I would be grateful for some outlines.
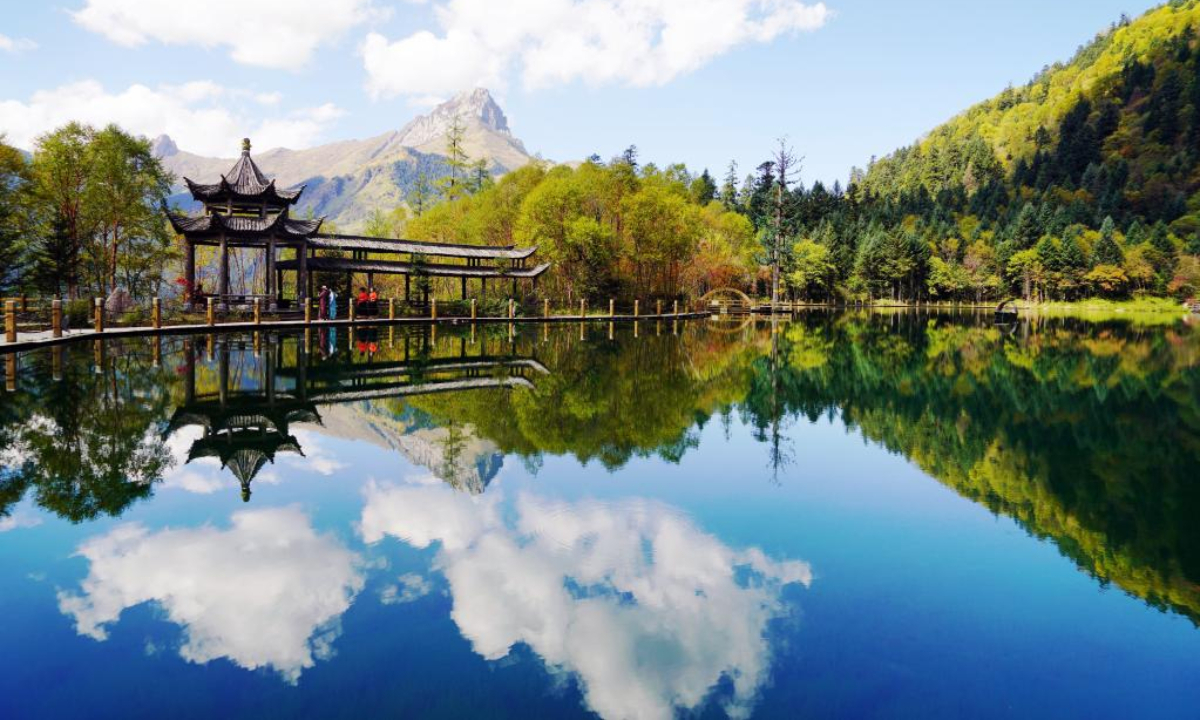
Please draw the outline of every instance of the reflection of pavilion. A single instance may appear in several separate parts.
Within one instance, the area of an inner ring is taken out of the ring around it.
[[[275,379],[275,348],[268,343],[257,369],[259,376],[251,388],[242,387],[250,378],[231,372],[231,348],[227,342],[220,343],[216,390],[197,393],[195,346],[189,339],[184,346],[186,373],[185,403],[175,411],[164,434],[171,435],[188,425],[203,427],[203,435],[190,447],[187,462],[204,457],[219,458],[222,468],[228,468],[241,483],[243,500],[250,498],[250,484],[259,471],[280,452],[293,452],[303,456],[299,443],[289,430],[293,423],[320,423],[321,419],[313,402],[277,390]]]
[[[404,339],[402,360],[377,360],[372,356],[338,353],[323,358],[310,352],[302,340],[285,347],[279,338],[267,337],[266,342],[255,342],[252,357],[244,341],[210,336],[208,343],[208,371],[216,374],[206,379],[211,389],[197,391],[198,345],[191,339],[184,342],[185,403],[174,412],[164,434],[169,436],[188,426],[200,426],[204,434],[191,445],[186,462],[205,457],[215,457],[239,479],[244,500],[250,499],[250,484],[258,473],[282,451],[305,455],[289,428],[295,423],[325,424],[316,405],[350,404],[362,401],[484,389],[534,388],[532,377],[550,372],[537,359],[507,354],[488,354],[480,344],[472,354],[465,342],[460,344],[458,354],[433,358],[423,337],[413,348],[411,336]]]

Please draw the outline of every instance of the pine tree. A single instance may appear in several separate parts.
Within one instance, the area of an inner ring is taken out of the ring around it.
[[[1014,222],[1011,237],[1018,250],[1033,248],[1042,234],[1037,212],[1031,203],[1026,203]]]
[[[691,183],[690,192],[694,201],[701,205],[706,205],[714,199],[717,193],[717,189],[715,181],[709,173],[706,167],[700,175]]]
[[[446,158],[447,174],[441,179],[442,193],[447,200],[453,201],[466,194],[468,190],[468,177],[470,173],[471,163],[465,151],[464,145],[466,128],[462,116],[455,116],[446,132]]]
[[[720,196],[722,203],[726,210],[734,211],[741,209],[738,200],[738,191],[737,187],[738,177],[737,173],[738,166],[736,161],[731,161],[726,175],[720,191]]]
[[[1115,224],[1111,217],[1106,217],[1100,231],[1100,236],[1093,249],[1092,257],[1093,265],[1103,265],[1120,266],[1124,259],[1123,251],[1118,244],[1115,237]]]

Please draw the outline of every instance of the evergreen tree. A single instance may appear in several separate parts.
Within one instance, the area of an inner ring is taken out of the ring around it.
[[[471,162],[466,153],[464,145],[466,128],[463,119],[459,116],[454,116],[446,132],[446,159],[447,173],[440,181],[443,196],[447,199],[452,201],[466,194],[469,189],[469,178],[471,167]]]
[[[736,161],[731,161],[729,165],[728,170],[720,190],[720,198],[725,209],[731,211],[740,209],[737,186],[738,178],[737,174],[738,166]]]
[[[1111,217],[1107,217],[1102,225],[1099,237],[1093,249],[1092,256],[1093,265],[1103,265],[1120,266],[1125,258],[1122,250],[1116,241],[1115,224]]]
[[[716,183],[706,168],[700,174],[691,184],[689,190],[694,201],[701,205],[706,205],[716,197],[717,191]]]
[[[1011,233],[1011,239],[1019,250],[1033,248],[1042,234],[1037,212],[1031,203],[1026,203],[1022,208],[1013,225]]]

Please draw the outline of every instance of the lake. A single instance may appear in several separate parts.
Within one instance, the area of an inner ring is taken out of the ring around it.
[[[279,717],[1197,717],[1200,687],[1200,325],[1173,318],[1152,322],[1042,318],[998,327],[989,315],[811,312],[785,319],[423,327],[123,339],[8,356],[0,416],[0,717]]]

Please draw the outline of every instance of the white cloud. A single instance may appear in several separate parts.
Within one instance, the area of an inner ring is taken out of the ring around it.
[[[207,48],[227,47],[232,58],[239,63],[274,68],[293,68],[308,62],[317,47],[331,43],[359,24],[385,15],[372,7],[371,0],[216,0],[85,0],[84,7],[72,13],[74,20],[83,27],[123,46],[138,46],[152,40],[171,45],[194,45]]]
[[[516,70],[527,89],[543,88],[579,80],[593,84],[662,85],[705,64],[741,44],[768,42],[782,35],[821,28],[832,14],[823,3],[807,4],[799,0],[512,0],[503,4],[488,0],[442,0],[433,6],[440,33],[424,29],[395,41],[371,32],[361,47],[369,92],[374,96],[442,96],[478,86],[503,87],[507,71]]]
[[[381,602],[386,605],[407,603],[412,602],[428,594],[432,589],[432,583],[422,576],[414,573],[408,573],[400,576],[395,584],[390,584],[381,589],[380,596]]]
[[[132,132],[150,137],[166,133],[184,150],[204,155],[231,156],[239,150],[241,138],[248,136],[254,140],[255,147],[264,150],[275,147],[304,148],[318,143],[329,126],[344,113],[336,106],[328,104],[263,119],[261,110],[247,114],[240,111],[252,94],[242,90],[225,88],[210,81],[199,81],[154,89],[137,83],[120,92],[110,93],[97,81],[85,80],[34,93],[28,102],[13,100],[0,101],[0,131],[7,134],[10,142],[27,149],[31,148],[37,136],[73,120],[100,126],[113,122]]]
[[[0,533],[8,532],[13,530],[36,527],[43,523],[43,517],[23,509],[19,509],[11,515],[0,517]]]
[[[811,567],[799,561],[774,562],[757,549],[737,551],[696,527],[689,519],[663,504],[635,499],[615,503],[551,501],[528,495],[518,498],[512,518],[497,509],[497,492],[488,500],[456,493],[444,486],[368,486],[360,531],[368,543],[390,534],[418,547],[441,543],[436,563],[448,580],[453,601],[452,616],[477,653],[492,660],[506,656],[517,642],[528,644],[552,670],[576,674],[589,707],[605,718],[673,718],[678,709],[697,708],[724,676],[734,687],[726,709],[733,716],[747,715],[769,671],[770,649],[765,634],[768,621],[787,611],[779,592],[786,583],[811,583]]]
[[[38,44],[33,40],[26,38],[12,38],[0,33],[0,52],[6,52],[14,54],[33,50],[37,48]]]
[[[170,620],[184,628],[185,641],[179,652],[184,659],[197,664],[224,657],[246,669],[271,667],[289,682],[295,682],[303,670],[332,654],[332,644],[339,633],[338,620],[363,586],[358,557],[332,537],[315,532],[305,514],[294,507],[234,513],[229,530],[212,527],[150,531],[140,524],[125,524],[83,543],[76,553],[89,561],[89,573],[82,583],[80,593],[59,592],[59,609],[74,619],[78,632],[98,640],[107,639],[106,625],[117,621],[124,610],[146,602],[158,602]]]

